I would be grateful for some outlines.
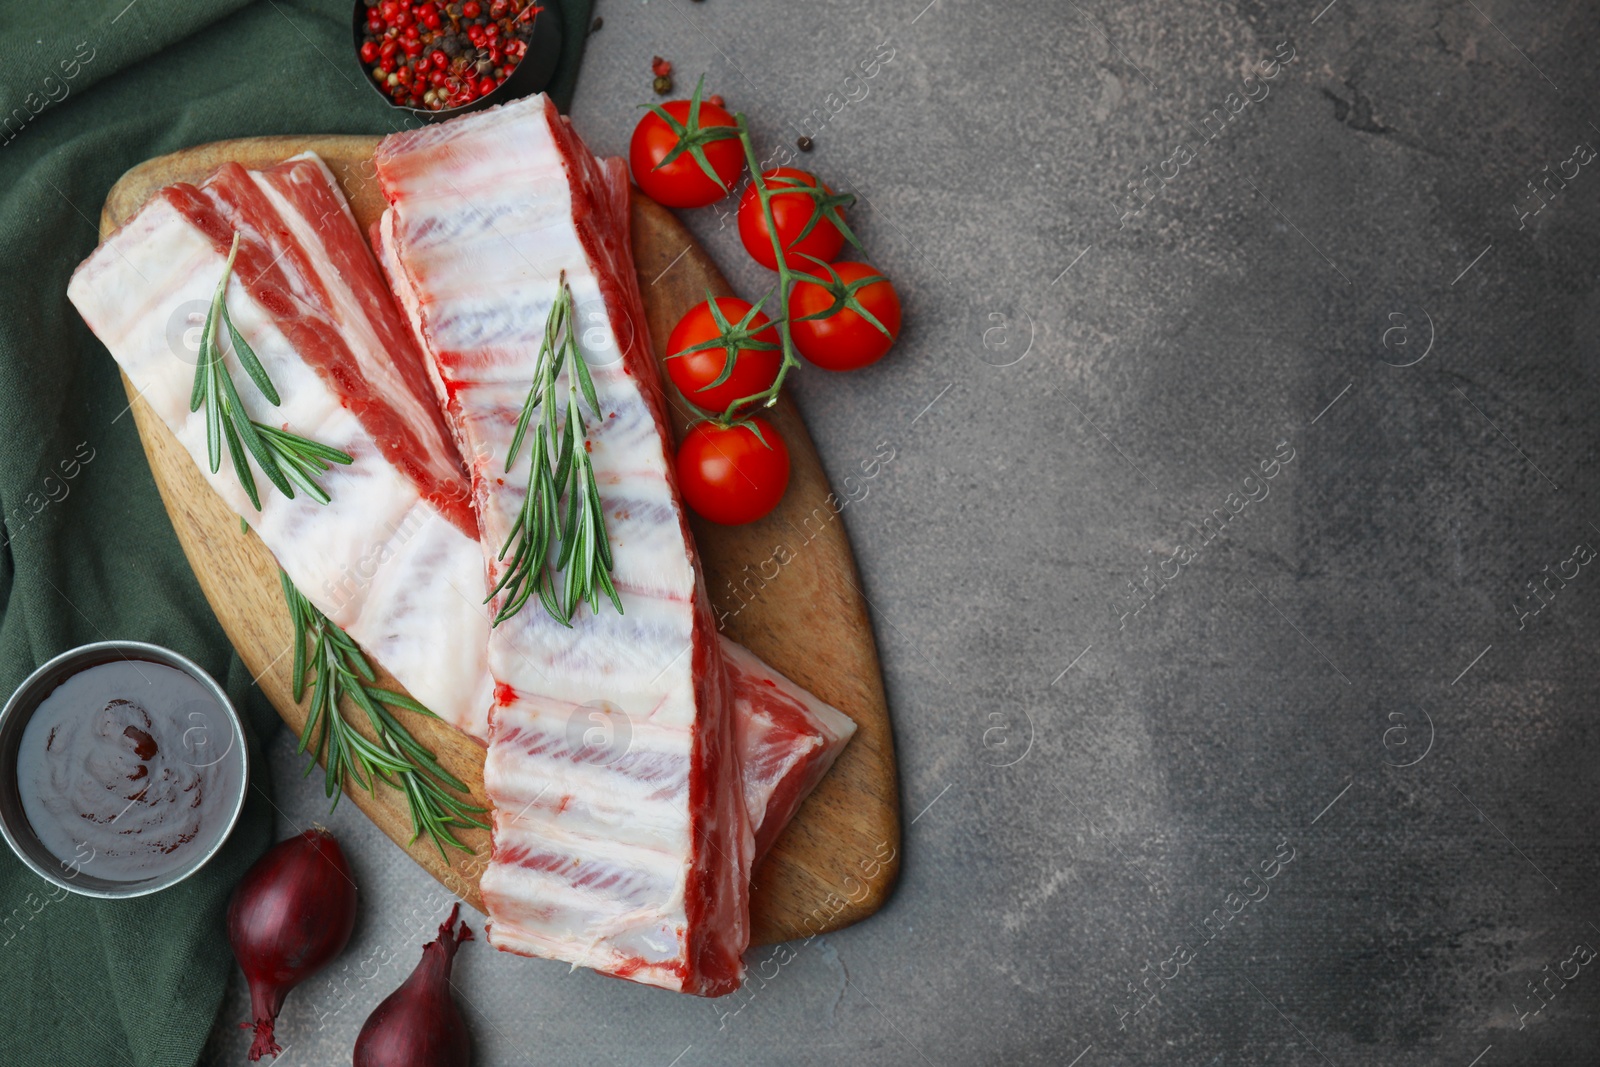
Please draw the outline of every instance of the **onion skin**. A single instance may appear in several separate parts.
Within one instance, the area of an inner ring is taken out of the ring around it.
[[[246,873],[235,889],[228,907],[227,927],[232,950],[249,983],[253,1021],[239,1024],[256,1032],[249,1056],[251,1062],[282,1052],[274,1036],[274,1023],[290,990],[325,967],[344,950],[353,931],[356,915],[357,892],[351,869],[334,836],[319,827],[276,844]]]
[[[453,958],[461,943],[474,937],[464,922],[457,932],[453,930],[461,907],[458,902],[439,930],[438,939],[424,946],[420,961],[409,977],[374,1010],[365,1022],[355,1044],[352,1067],[469,1067],[471,1055],[470,1037],[464,1020],[451,995],[450,976]]]

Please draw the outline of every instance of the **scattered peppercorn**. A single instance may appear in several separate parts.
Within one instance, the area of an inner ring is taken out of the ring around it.
[[[404,0],[366,0],[367,18],[360,56],[377,85],[396,105],[437,111],[461,106],[494,92],[524,58],[541,5],[533,0],[466,0],[441,4],[433,0],[415,3]]]
[[[812,138],[803,135],[798,138],[796,143],[799,150],[805,152],[809,152],[813,149],[814,145]]]
[[[602,28],[604,23],[603,17],[598,16],[594,19],[590,29],[591,34],[599,32]]]
[[[659,95],[666,95],[672,91],[673,85],[671,77],[673,70],[673,63],[658,55],[652,57],[651,70],[654,76],[653,89]]]

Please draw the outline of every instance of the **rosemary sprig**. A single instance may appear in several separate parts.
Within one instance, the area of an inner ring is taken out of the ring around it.
[[[379,780],[405,793],[413,828],[412,842],[426,832],[448,863],[447,846],[471,853],[455,836],[453,827],[489,827],[473,816],[486,811],[452,795],[447,789],[465,793],[468,786],[449,773],[397,720],[391,709],[401,709],[437,719],[432,711],[407,696],[375,686],[376,674],[356,644],[302,595],[282,570],[279,578],[294,624],[292,676],[296,703],[305,698],[308,676],[314,673],[308,717],[300,738],[299,753],[312,752],[305,774],[325,755],[325,792],[335,808],[342,794],[346,775],[375,795]],[[356,729],[340,709],[343,697],[364,712],[378,740],[373,741]]]
[[[529,450],[530,475],[523,505],[496,559],[505,562],[509,551],[511,560],[485,602],[504,591],[507,595],[494,621],[495,626],[515,615],[535,592],[550,616],[568,627],[579,603],[587,600],[593,612],[599,611],[599,594],[603,590],[620,614],[624,610],[610,576],[613,561],[590,453],[580,397],[597,417],[601,413],[591,377],[576,339],[574,297],[562,271],[557,296],[548,317],[531,384],[508,451],[505,470],[511,472],[537,410],[538,416]],[[568,367],[565,423],[557,426],[557,380]],[[564,517],[559,508],[563,497],[566,501]]]
[[[350,464],[353,458],[341,450],[250,420],[225,364],[223,350],[216,337],[219,324],[226,329],[240,365],[272,406],[280,405],[280,397],[256,355],[233,324],[224,299],[239,247],[240,235],[235,231],[229,255],[204,322],[190,402],[191,413],[205,407],[209,470],[218,473],[224,444],[241,485],[257,512],[262,507],[246,454],[253,457],[267,478],[287,497],[293,499],[297,485],[321,505],[330,501],[330,496],[313,480],[327,470],[329,463]]]

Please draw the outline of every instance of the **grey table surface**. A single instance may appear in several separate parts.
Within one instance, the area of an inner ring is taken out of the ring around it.
[[[871,603],[896,727],[906,824],[903,878],[886,909],[860,926],[750,958],[762,978],[726,1002],[690,999],[469,945],[456,969],[480,1064],[907,1063],[1480,1065],[1600,1062],[1596,827],[1594,642],[1600,618],[1592,413],[1600,396],[1600,175],[1589,146],[1600,146],[1595,7],[1482,0],[1400,6],[1359,0],[1118,5],[1098,2],[603,0],[572,115],[595,151],[622,153],[658,53],[747,112],[768,148],[816,139],[805,164],[861,198],[851,220],[904,299],[908,327],[889,359],[853,376],[802,371],[794,387],[832,477],[842,480],[887,441],[896,454],[844,515]],[[329,824],[347,845],[366,903],[347,957],[291,997],[280,1024],[288,1065],[344,1062],[365,1015],[408,973],[450,898],[348,805],[331,816],[280,734],[271,764],[286,822]],[[687,219],[743,293],[768,284],[714,210]],[[245,1000],[236,980],[207,1060],[243,1061]]]

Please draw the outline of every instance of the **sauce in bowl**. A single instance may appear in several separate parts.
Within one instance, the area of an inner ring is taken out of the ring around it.
[[[66,678],[37,705],[22,734],[16,757],[16,785],[27,821],[38,841],[74,877],[81,872],[109,882],[136,882],[159,878],[192,865],[228,834],[243,786],[244,753],[235,751],[235,733],[229,714],[206,687],[182,670],[149,660],[121,659],[92,665]]]

